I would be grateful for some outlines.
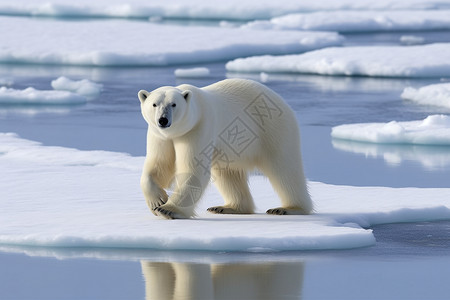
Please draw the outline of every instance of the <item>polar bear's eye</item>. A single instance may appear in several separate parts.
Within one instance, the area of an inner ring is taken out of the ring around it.
[[[154,107],[158,106],[154,103],[153,106]]]
[[[172,107],[176,107],[176,104],[174,103],[173,102]]]

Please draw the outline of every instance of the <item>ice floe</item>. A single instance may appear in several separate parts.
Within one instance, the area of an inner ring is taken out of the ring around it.
[[[417,45],[424,44],[425,42],[425,38],[420,36],[408,35],[404,35],[400,37],[400,43],[404,45]]]
[[[178,69],[177,68],[174,72],[174,73],[176,77],[191,78],[197,78],[206,77],[210,75],[210,71],[208,68],[202,67],[196,67],[198,68]]]
[[[450,166],[450,152],[448,146],[437,146],[417,145],[379,144],[353,141],[349,140],[333,139],[332,144],[334,148],[343,151],[363,155],[364,157],[377,158],[382,158],[388,165],[397,166],[408,161],[412,161],[422,165],[424,169],[433,171],[440,170],[444,170]]]
[[[50,82],[53,89],[58,90],[68,91],[79,94],[85,96],[97,96],[101,93],[102,85],[91,81],[87,79],[84,79],[76,81],[63,76],[62,76]]]
[[[242,26],[245,28],[271,30],[314,30],[323,31],[356,32],[403,31],[437,30],[450,28],[450,10],[399,11],[346,11],[330,11],[296,14],[291,14],[284,16],[273,18],[267,21],[253,21]]]
[[[425,86],[420,88],[416,88],[410,87],[405,88],[401,96],[404,99],[413,101],[419,104],[425,105],[438,106],[448,108],[450,108],[450,83],[442,83],[438,84],[434,84]]]
[[[37,90],[31,87],[21,90],[10,88],[4,87],[0,87],[0,104],[17,105],[30,104],[34,104],[38,105],[42,104],[49,105],[77,104],[85,103],[87,99],[83,96],[71,92],[65,91],[43,90]]]
[[[99,0],[95,1],[81,0],[69,3],[65,0],[19,0],[0,4],[0,14],[29,16],[74,17],[146,18],[151,17],[202,19],[239,19],[243,20],[256,19],[264,19],[296,12],[308,12],[326,10],[387,10],[410,9],[441,9],[450,8],[450,2],[446,0],[381,0],[377,1],[367,0],[321,0],[311,1],[281,0],[277,1],[269,0],[240,0],[218,1],[196,0],[185,1],[179,0],[154,1],[150,2],[141,0]]]
[[[8,78],[0,78],[0,87],[3,86],[12,86],[14,82],[13,81],[12,79]]]
[[[405,144],[428,145],[443,145],[450,146],[450,116],[442,115],[432,115],[423,120],[402,122],[392,121],[388,123],[371,123],[349,124],[340,125],[332,128],[331,134],[333,138],[340,139],[364,142],[390,144]]]
[[[327,75],[366,76],[389,77],[441,77],[450,76],[450,43],[439,43],[435,44],[405,47],[401,46],[373,46],[335,47],[323,49],[297,55],[272,56],[268,55],[236,59],[227,63],[226,67],[228,71],[237,72],[262,72],[295,73],[305,73]]]
[[[341,44],[343,38],[336,33],[324,32],[290,32],[280,35],[278,31],[256,31],[237,28],[226,28],[162,25],[145,22],[132,22],[124,20],[94,21],[68,21],[5,17],[0,17],[0,28],[2,28],[2,46],[0,50],[0,63],[19,63],[106,66],[149,66],[218,61],[244,56],[267,54],[283,54],[307,51],[328,46]]]
[[[126,154],[103,151],[82,151],[68,148],[43,146],[39,143],[23,139],[11,133],[2,133],[0,137],[0,166],[2,173],[0,180],[0,244],[13,246],[80,247],[98,247],[197,250],[249,251],[333,249],[342,249],[374,245],[375,240],[369,226],[382,223],[442,220],[450,218],[450,189],[432,189],[336,186],[315,182],[310,183],[311,193],[315,203],[316,214],[308,216],[270,216],[263,213],[267,208],[279,206],[277,197],[265,178],[258,176],[251,177],[250,183],[257,207],[258,215],[210,215],[204,211],[208,206],[221,204],[223,200],[215,188],[209,187],[199,205],[199,217],[194,220],[162,220],[153,216],[146,206],[139,187],[139,180],[143,157],[132,157]]]

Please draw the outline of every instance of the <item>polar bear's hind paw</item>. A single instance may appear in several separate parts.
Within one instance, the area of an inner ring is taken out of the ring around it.
[[[230,207],[224,206],[214,206],[216,207],[211,207],[207,209],[208,212],[216,214],[246,214],[251,212],[242,212]]]
[[[276,208],[270,209],[266,211],[267,214],[274,215],[305,215],[310,214],[301,208],[292,208],[278,207]]]
[[[267,210],[266,212],[267,214],[276,215],[286,215],[287,213],[286,209],[284,209],[280,207],[281,208],[276,208]]]

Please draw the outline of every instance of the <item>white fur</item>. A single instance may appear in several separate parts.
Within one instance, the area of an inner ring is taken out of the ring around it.
[[[301,159],[299,130],[294,113],[279,95],[263,85],[254,81],[239,79],[227,79],[203,88],[185,84],[175,87],[161,87],[149,93],[143,90],[138,92],[143,116],[148,123],[147,146],[147,153],[141,180],[141,186],[148,205],[155,214],[170,218],[183,218],[193,216],[195,206],[211,178],[225,200],[225,206],[208,209],[216,213],[253,213],[254,206],[247,182],[247,172],[256,168],[266,175],[280,198],[282,207],[267,212],[274,214],[309,214],[312,210],[312,203],[308,192]],[[175,180],[175,192],[169,197],[165,191]],[[162,129],[158,124],[162,116],[171,126]]]

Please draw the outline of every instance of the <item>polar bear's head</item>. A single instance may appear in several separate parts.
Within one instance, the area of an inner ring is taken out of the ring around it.
[[[182,91],[174,87],[162,87],[150,92],[143,90],[139,91],[138,96],[141,103],[141,111],[143,116],[153,133],[165,138],[173,138],[183,135],[190,130],[193,126],[192,108],[189,102],[191,101],[191,91],[188,90]]]

